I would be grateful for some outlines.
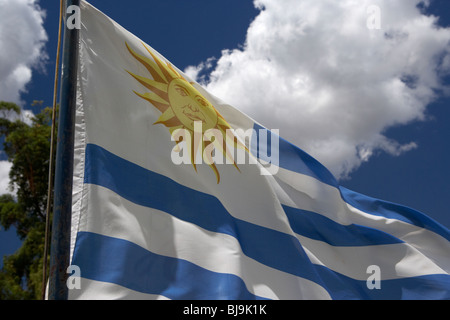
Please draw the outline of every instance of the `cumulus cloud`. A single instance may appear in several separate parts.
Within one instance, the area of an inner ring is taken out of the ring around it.
[[[45,15],[44,11],[38,6],[38,0],[0,0],[0,100],[15,103],[22,105],[21,94],[26,92],[26,85],[31,81],[33,68],[42,68],[47,59],[45,51],[45,44],[48,39],[46,32],[43,26]],[[9,188],[9,172],[11,167],[11,163],[4,161],[0,161],[0,194],[9,193],[13,192]],[[32,112],[23,110],[22,118],[26,123],[30,123],[30,116],[32,116]]]
[[[13,190],[10,189],[9,180],[9,172],[13,164],[7,161],[0,161],[0,195],[11,193]]]
[[[311,154],[325,165],[339,178],[346,177],[377,151],[382,150],[395,156],[417,147],[416,143],[401,144],[383,135],[387,128],[426,119],[426,108],[444,89],[441,77],[450,71],[450,30],[437,26],[438,17],[425,15],[422,11],[429,3],[425,1],[393,0],[255,0],[255,6],[261,10],[248,29],[245,45],[241,49],[224,50],[221,57],[212,63],[211,59],[197,66],[192,66],[186,69],[190,76],[196,77],[212,93],[243,111],[270,129],[279,129],[282,136]],[[373,4],[379,9],[379,21],[374,15]]]
[[[45,13],[38,5],[38,0],[0,0],[0,100],[18,103],[21,104],[21,93],[26,92],[26,85],[30,82],[32,75],[32,68],[39,67],[46,61],[47,57],[44,46],[48,38],[45,30],[43,26],[43,21],[45,17]]]

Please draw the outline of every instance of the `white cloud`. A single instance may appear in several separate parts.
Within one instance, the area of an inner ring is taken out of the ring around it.
[[[9,181],[9,172],[13,164],[7,161],[0,161],[0,195],[1,195],[13,192],[10,190]]]
[[[46,32],[43,26],[45,14],[38,5],[38,0],[0,0],[0,101],[12,102],[22,105],[21,94],[26,91],[26,86],[31,80],[33,68],[38,68],[42,67],[47,58],[44,48],[46,41],[48,40]],[[11,163],[4,161],[0,161],[0,195],[6,193],[12,193],[9,189],[9,171],[11,167]],[[24,111],[22,115],[24,121],[30,124],[30,119],[31,111]]]
[[[20,97],[21,93],[26,91],[26,85],[30,82],[32,74],[32,68],[38,67],[47,60],[47,56],[44,50],[45,43],[48,39],[43,24],[45,14],[38,5],[38,0],[0,0],[0,100],[18,103],[22,103]]]
[[[345,177],[379,149],[396,156],[418,146],[413,142],[403,145],[384,136],[383,131],[392,126],[425,119],[426,106],[436,98],[436,90],[443,90],[440,75],[448,73],[450,69],[450,29],[436,27],[437,17],[423,15],[416,5],[424,1],[400,0],[320,0],[255,0],[255,5],[262,10],[248,29],[246,42],[243,49],[225,50],[214,67],[210,68],[211,60],[196,67],[186,69],[192,77],[209,71],[209,78],[206,83],[203,77],[198,78],[214,94],[243,111],[256,120],[269,128],[280,129],[280,134],[314,156],[324,164],[338,177]],[[367,10],[371,5],[378,5],[381,15],[381,29],[369,29],[366,24],[369,17]]]

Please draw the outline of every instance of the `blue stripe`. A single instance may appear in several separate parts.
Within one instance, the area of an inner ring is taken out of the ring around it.
[[[342,197],[345,201],[354,207],[366,213],[391,219],[396,219],[432,231],[440,235],[449,241],[450,241],[450,230],[435,221],[422,213],[410,208],[396,204],[366,196],[347,189],[343,187],[339,188]]]
[[[271,161],[271,157],[266,155],[277,151],[270,148],[269,145],[271,140],[268,138],[266,142],[265,139],[261,139],[261,135],[264,134],[272,139],[278,136],[279,142],[279,167],[292,171],[313,177],[322,182],[330,185],[336,187],[338,184],[334,176],[319,162],[301,149],[266,129],[255,123],[254,128],[256,134],[251,140],[251,153],[256,157],[265,161]]]
[[[403,241],[382,231],[367,227],[358,225],[342,225],[335,222],[328,218],[316,213],[286,206],[282,206],[288,218],[293,231],[300,235],[316,240],[325,242],[333,246],[360,246],[379,245],[403,243]]]
[[[279,140],[279,166],[285,169],[313,177],[318,180],[339,189],[343,200],[358,209],[366,213],[378,216],[400,220],[416,226],[430,230],[442,236],[446,239],[450,241],[450,230],[422,213],[406,207],[366,196],[347,189],[338,185],[337,181],[327,168],[299,148],[280,137]],[[260,139],[262,132],[266,131],[264,134],[269,137],[275,137],[275,134],[255,123],[254,128],[256,136],[252,137],[251,148],[252,154],[261,159],[269,162],[271,158],[266,156],[267,152],[270,148],[264,139]]]
[[[212,272],[185,260],[155,254],[133,243],[124,240],[86,232],[79,232],[77,238],[77,243],[72,264],[80,267],[82,278],[105,282],[114,283],[139,292],[150,294],[161,295],[174,300],[185,300],[189,299],[198,300],[222,300],[226,299],[239,300],[259,300],[264,299],[249,292],[242,279],[235,275]]]
[[[387,280],[380,281],[380,289],[368,289],[366,281],[357,280],[335,273],[329,271],[329,269],[323,266],[317,266],[317,269],[324,282],[328,284],[328,289],[333,299],[338,300],[450,300],[450,276],[442,274],[420,276],[416,277]]]
[[[130,201],[140,205],[157,209],[168,213],[182,220],[193,223],[207,230],[228,234],[236,238],[241,245],[243,253],[259,262],[271,267],[315,282],[325,288],[334,299],[359,298],[377,298],[380,294],[375,290],[368,290],[365,281],[356,281],[322,266],[313,265],[308,258],[297,238],[293,236],[246,222],[232,217],[226,210],[218,199],[208,194],[196,191],[181,185],[166,177],[145,169],[112,154],[99,146],[90,144],[86,146],[85,183],[100,185],[113,191]],[[427,276],[427,277],[392,280],[392,289],[384,294],[395,299],[406,298],[410,296],[407,290],[402,290],[403,287],[430,282],[434,284],[435,278],[441,276]],[[429,290],[427,294],[432,300],[435,293],[450,287],[448,275],[434,291],[425,285],[418,287],[418,291]]]

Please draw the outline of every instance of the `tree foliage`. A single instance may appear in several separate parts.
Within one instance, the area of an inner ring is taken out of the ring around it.
[[[41,292],[43,257],[44,245],[49,163],[51,128],[51,108],[46,108],[40,113],[28,119],[22,113],[20,107],[12,103],[0,102],[0,135],[4,138],[3,149],[12,165],[9,173],[11,194],[0,195],[0,224],[6,230],[13,226],[17,230],[17,234],[22,241],[22,246],[13,254],[3,258],[3,268],[0,272],[0,300],[11,299],[39,299]]]

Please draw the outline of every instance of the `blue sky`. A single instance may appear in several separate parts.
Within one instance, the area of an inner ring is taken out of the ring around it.
[[[447,140],[450,135],[450,97],[444,93],[449,84],[450,59],[444,54],[449,51],[450,3],[445,0],[431,0],[429,7],[420,6],[425,16],[408,0],[396,1],[395,5],[383,0],[361,1],[360,6],[337,5],[328,0],[257,0],[258,9],[251,0],[182,0],[146,1],[90,0],[92,4],[161,53],[180,69],[188,71],[214,93],[271,129],[280,129],[280,134],[315,156],[341,178],[341,185],[363,194],[406,205],[421,211],[450,228],[450,169],[450,147]],[[34,56],[22,64],[29,67],[31,77],[19,93],[20,104],[26,109],[38,112],[31,104],[33,100],[43,100],[45,106],[52,103],[59,6],[56,1],[36,1],[45,13],[43,24],[34,16],[35,22],[46,34],[48,39],[38,32],[32,39],[40,38],[40,57]],[[370,5],[379,5],[381,9],[381,29],[367,30],[365,22],[368,17],[365,9]],[[0,232],[0,255],[13,253],[20,243],[11,232]],[[16,10],[16,23],[30,25],[34,33],[40,31],[29,22],[30,12]],[[437,23],[441,29],[428,27],[420,18],[431,14],[441,17]],[[263,79],[256,79],[261,68],[274,71]],[[29,36],[18,33],[17,38]],[[28,1],[8,0],[17,3]],[[49,59],[42,59],[46,53]]]

